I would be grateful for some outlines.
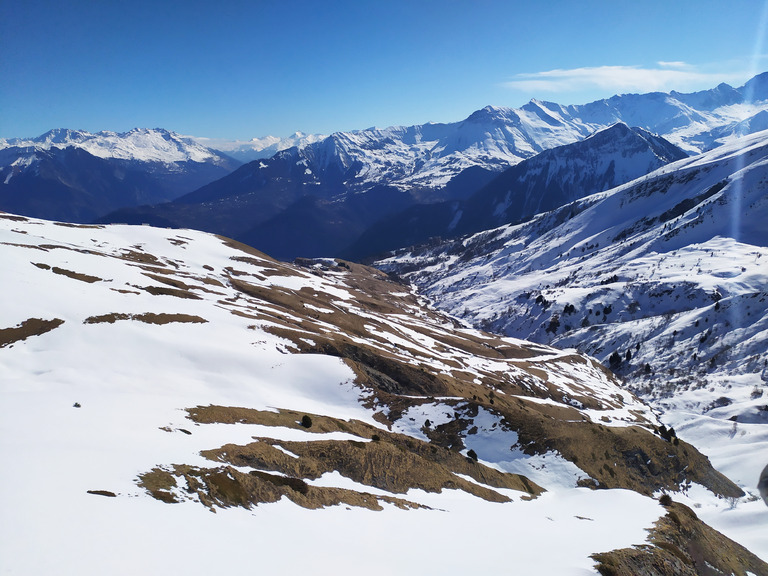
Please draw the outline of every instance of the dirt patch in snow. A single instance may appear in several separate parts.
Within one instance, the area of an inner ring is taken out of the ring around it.
[[[15,327],[0,329],[0,348],[6,347],[16,342],[22,341],[32,336],[38,336],[51,331],[63,324],[64,320],[56,318],[48,320],[37,318],[31,318],[25,320]]]
[[[84,320],[84,324],[114,323],[120,320],[134,320],[150,324],[162,325],[172,323],[205,323],[209,321],[199,316],[179,313],[146,313],[138,314],[116,313],[88,317]]]
[[[140,476],[138,483],[154,497],[170,504],[195,497],[214,512],[217,507],[224,508],[239,506],[247,508],[263,503],[277,502],[284,497],[305,508],[314,509],[338,505],[354,506],[375,510],[383,510],[382,503],[391,504],[403,509],[425,508],[421,505],[396,497],[377,495],[340,488],[312,486],[300,479],[256,470],[245,473],[229,466],[213,468],[201,468],[177,464],[169,469],[156,468]],[[181,480],[185,485],[183,489],[179,485]]]
[[[0,218],[13,221],[22,222],[27,222],[29,219],[25,217],[19,216],[14,215],[2,212],[0,212]]]
[[[33,263],[32,264],[37,267],[44,270],[49,270],[56,274],[62,275],[74,279],[88,283],[94,283],[99,281],[103,281],[103,279],[98,277],[61,268],[56,266],[52,267],[50,265],[43,263]]]
[[[189,290],[166,287],[150,286],[134,286],[137,288],[153,295],[157,295],[172,296],[185,299],[201,300],[203,298]]]

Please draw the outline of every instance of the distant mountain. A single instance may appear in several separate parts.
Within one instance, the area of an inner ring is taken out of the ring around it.
[[[0,142],[0,209],[27,215],[74,222],[88,222],[122,207],[169,201],[229,173],[240,164],[236,161],[171,132],[160,130],[135,129],[125,133],[101,132],[93,134],[87,132],[60,129],[51,131],[35,139],[11,139]]]
[[[703,523],[696,513],[722,525],[737,504],[740,521],[725,531],[741,539],[744,526],[756,532],[757,551],[764,552],[764,504],[718,472],[699,450],[661,426],[653,412],[592,357],[464,328],[379,271],[333,259],[282,264],[245,245],[198,232],[122,226],[79,226],[0,214],[0,255],[5,271],[0,309],[0,423],[0,457],[20,472],[0,475],[3,514],[0,549],[4,569],[12,573],[73,573],[84,575],[127,573],[247,571],[255,565],[269,574],[283,573],[299,542],[315,573],[366,574],[385,547],[398,550],[396,562],[374,565],[373,573],[492,573],[507,562],[527,574],[577,574],[594,568],[596,551],[604,564],[621,565],[608,551],[643,544],[650,529],[665,535],[635,550],[634,562],[705,562],[720,572],[765,574],[768,566],[756,556]],[[434,554],[440,543],[460,541],[469,553]],[[542,542],[565,542],[554,554],[542,553]],[[432,545],[412,546],[423,537]],[[38,554],[42,537],[47,553]]]
[[[682,150],[663,139],[639,128],[630,128],[621,122],[577,142],[546,150],[506,170],[465,200],[415,206],[378,222],[366,231],[343,256],[358,259],[401,247],[421,243],[432,237],[446,238],[485,230],[509,223],[517,223],[545,211],[550,210],[587,195],[612,188],[646,174],[668,163],[688,156]]]
[[[578,200],[519,225],[510,225],[420,249],[407,249],[378,264],[386,271],[395,272],[415,283],[437,308],[492,331],[594,355],[623,378],[627,386],[664,413],[664,418],[709,454],[728,454],[730,459],[747,458],[768,446],[768,341],[765,337],[768,319],[768,132],[760,132],[693,158],[683,159],[617,188]],[[767,460],[758,458],[744,481],[756,480]]]
[[[290,136],[283,138],[273,136],[259,137],[246,141],[216,139],[201,137],[191,137],[200,145],[222,152],[228,156],[244,163],[255,160],[268,158],[279,152],[292,147],[302,147],[326,138],[328,135],[305,134],[301,132],[296,132]]]
[[[274,237],[273,233],[280,225],[289,227],[281,233],[293,243],[284,250],[285,257],[301,255],[306,246],[321,247],[311,233],[336,222],[335,241],[324,244],[329,252],[314,255],[331,256],[353,242],[352,231],[361,233],[373,223],[353,215],[363,205],[362,215],[373,211],[364,204],[367,191],[384,188],[401,191],[403,196],[393,203],[399,210],[384,210],[379,216],[381,220],[410,205],[463,200],[488,183],[492,174],[497,174],[548,149],[571,144],[620,122],[656,134],[695,155],[761,127],[768,104],[763,74],[737,89],[723,84],[711,90],[692,93],[622,95],[580,106],[566,106],[533,100],[519,109],[488,106],[475,112],[461,122],[339,132],[325,138],[280,151],[272,157],[254,161],[224,179],[209,184],[171,204],[122,211],[105,219],[114,222],[152,222],[181,227],[193,227],[259,243]],[[314,204],[330,219],[302,225],[302,217],[314,213],[306,207]],[[438,208],[451,225],[460,205]],[[598,161],[585,169],[600,171],[606,168]],[[356,196],[354,210],[346,203],[352,196]],[[468,170],[481,177],[472,182]],[[590,176],[586,175],[582,184],[587,187]],[[615,182],[621,182],[622,175],[617,173]]]
[[[163,129],[143,129],[138,128],[122,133],[103,131],[94,134],[82,130],[54,129],[36,138],[30,139],[17,138],[0,140],[0,150],[12,147],[19,148],[31,148],[47,150],[56,148],[61,149],[72,147],[82,149],[99,158],[171,163],[191,161],[201,163],[205,162],[217,165],[230,165],[233,160],[197,143],[194,139]]]
[[[742,130],[744,126],[748,126],[753,118],[768,108],[768,71],[756,76],[739,88],[734,88],[724,83],[712,89],[686,94],[673,91],[669,93],[625,94],[583,105],[563,106],[550,103],[541,103],[545,108],[558,112],[566,118],[578,118],[586,123],[609,124],[620,121],[658,134],[692,154],[709,150],[751,132]]]

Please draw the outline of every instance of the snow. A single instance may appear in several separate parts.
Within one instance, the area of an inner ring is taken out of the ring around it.
[[[765,440],[768,324],[768,272],[768,238],[765,226],[768,216],[765,182],[768,177],[768,132],[757,132],[703,154],[673,163],[626,185],[588,197],[519,225],[502,227],[420,252],[406,250],[377,265],[396,272],[403,264],[416,271],[405,274],[435,306],[477,327],[591,354],[607,365],[614,350],[621,353],[627,385],[648,400],[667,425],[673,425],[681,437],[709,456],[714,466],[749,493],[735,508],[709,494],[695,493],[686,500],[701,510],[703,519],[763,558],[768,558],[765,540],[758,537],[767,514],[762,501],[754,500],[758,475],[768,461],[768,445]],[[624,425],[634,417],[628,406],[617,406],[615,412],[580,410],[594,421],[610,412],[610,425]],[[551,322],[556,316],[560,325],[553,330]],[[462,249],[474,255],[464,259]]]
[[[65,322],[53,331],[0,348],[0,455],[7,471],[0,480],[0,553],[3,574],[64,574],[209,573],[213,570],[244,570],[258,562],[259,570],[277,574],[300,570],[296,548],[314,573],[373,573],[490,572],[505,566],[520,573],[595,574],[590,554],[644,542],[647,528],[664,512],[655,500],[622,490],[592,491],[573,487],[577,472],[554,454],[510,461],[503,451],[516,441],[514,433],[502,431],[491,413],[480,413],[478,431],[466,439],[484,461],[505,470],[520,467],[551,490],[530,502],[519,495],[506,504],[494,504],[460,491],[444,490],[440,495],[413,490],[402,496],[432,509],[403,510],[387,504],[382,512],[340,506],[308,511],[286,500],[256,507],[209,510],[192,499],[169,505],[150,498],[135,482],[139,473],[174,464],[209,465],[199,451],[265,437],[279,441],[359,438],[342,433],[319,434],[304,430],[244,424],[193,424],[183,409],[210,404],[272,410],[283,408],[378,424],[363,403],[352,372],[338,357],[285,354],[285,343],[219,303],[233,296],[232,288],[207,285],[198,280],[209,268],[220,271],[232,265],[232,252],[219,238],[197,232],[123,226],[73,227],[35,220],[15,221],[0,217],[0,245],[7,274],[0,303],[0,328],[11,327],[29,318],[61,318]],[[188,284],[214,289],[199,301],[144,293],[138,287],[153,283],[138,262],[121,258],[144,250],[185,275]],[[138,314],[147,312],[183,313],[203,316],[207,323],[153,325],[131,320],[84,325],[89,316],[113,313]],[[269,277],[272,286],[303,285],[332,294],[342,305],[355,305],[343,284],[309,274]],[[399,422],[403,431],[418,436],[417,426],[428,416],[436,425],[448,418],[450,398],[435,399],[435,405],[412,408]],[[351,481],[334,472],[315,481],[316,485],[352,487]],[[92,284],[52,272],[46,265],[101,278]],[[446,554],[434,554],[456,539],[461,534],[461,548]],[[102,489],[117,494],[114,499],[87,492]],[[378,562],[385,549],[398,553]]]

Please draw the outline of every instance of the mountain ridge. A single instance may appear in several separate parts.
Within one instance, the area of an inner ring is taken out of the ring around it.
[[[403,246],[422,243],[431,238],[450,238],[525,220],[541,212],[552,209],[589,194],[611,188],[645,174],[667,163],[687,156],[683,151],[665,140],[638,128],[629,128],[625,123],[617,123],[576,142],[546,150],[505,170],[465,199],[458,201],[418,205],[375,223],[349,248],[341,254],[353,259],[364,258]]]
[[[548,149],[576,142],[619,121],[655,133],[693,154],[714,147],[760,127],[768,102],[759,77],[730,93],[723,87],[680,96],[687,104],[669,94],[622,95],[580,106],[566,106],[534,100],[519,109],[489,106],[475,112],[460,122],[401,126],[335,133],[321,140],[281,151],[272,157],[251,162],[231,174],[169,204],[132,209],[111,215],[105,222],[146,222],[204,229],[256,243],[268,241],[258,232],[260,225],[270,229],[291,223],[286,238],[303,238],[296,248],[313,248],[312,240],[295,220],[312,201],[328,214],[335,204],[356,196],[356,204],[361,204],[367,191],[385,188],[403,193],[407,203],[418,204],[456,201],[451,184],[470,169],[498,173]],[[348,216],[338,215],[330,218],[361,234],[373,222],[344,220]],[[332,256],[345,247],[340,240],[326,253],[303,253],[315,256]],[[689,105],[700,101],[707,110],[696,110]],[[287,251],[280,257],[291,258],[302,253]],[[486,183],[485,179],[473,190],[464,190],[465,197]],[[744,99],[751,86],[754,100]],[[351,245],[355,238],[348,238],[346,245]],[[382,218],[394,215],[382,212]],[[734,104],[735,93],[740,101]]]

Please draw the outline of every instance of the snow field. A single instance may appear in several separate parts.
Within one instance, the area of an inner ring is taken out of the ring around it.
[[[526,573],[595,574],[590,553],[644,542],[646,529],[664,512],[655,500],[622,490],[596,492],[574,488],[573,471],[563,470],[556,456],[548,455],[523,469],[552,490],[535,500],[493,504],[462,492],[426,493],[412,489],[404,497],[434,509],[404,511],[387,504],[381,513],[338,506],[311,512],[286,501],[244,509],[220,509],[214,514],[195,500],[169,505],[153,499],[135,483],[139,474],[172,463],[212,466],[199,451],[263,436],[279,440],[349,438],[254,425],[193,425],[183,409],[208,404],[266,409],[284,408],[376,424],[371,411],[363,407],[351,370],[336,357],[285,354],[286,343],[217,304],[230,289],[205,285],[215,291],[198,300],[146,294],[134,287],[156,284],[134,264],[113,256],[145,248],[169,266],[173,261],[191,285],[206,266],[219,270],[232,265],[231,252],[215,237],[189,231],[162,231],[144,227],[72,228],[39,221],[20,223],[0,218],[0,238],[11,274],[4,283],[4,297],[0,302],[0,328],[10,328],[29,318],[61,318],[65,323],[51,331],[0,348],[0,455],[7,469],[0,482],[0,572],[7,574],[109,574],[206,573],[255,566],[272,574],[287,574],[303,568],[318,574],[366,572],[376,574],[513,570]],[[509,431],[493,436],[494,418],[484,412],[477,434],[467,441],[485,463],[509,470],[515,467],[503,458],[516,436]],[[133,319],[84,325],[85,318],[112,313],[141,314],[146,312],[200,315],[207,323],[148,324]],[[351,480],[329,473],[316,481],[317,485],[351,487]],[[54,267],[102,279],[90,283],[53,271]],[[332,286],[329,281],[308,276],[307,283],[320,291]],[[427,415],[439,422],[439,413],[414,411],[414,422]],[[113,492],[117,497],[88,494],[88,490]],[[339,302],[346,303],[349,295],[337,287]],[[76,252],[86,245],[99,255]]]

